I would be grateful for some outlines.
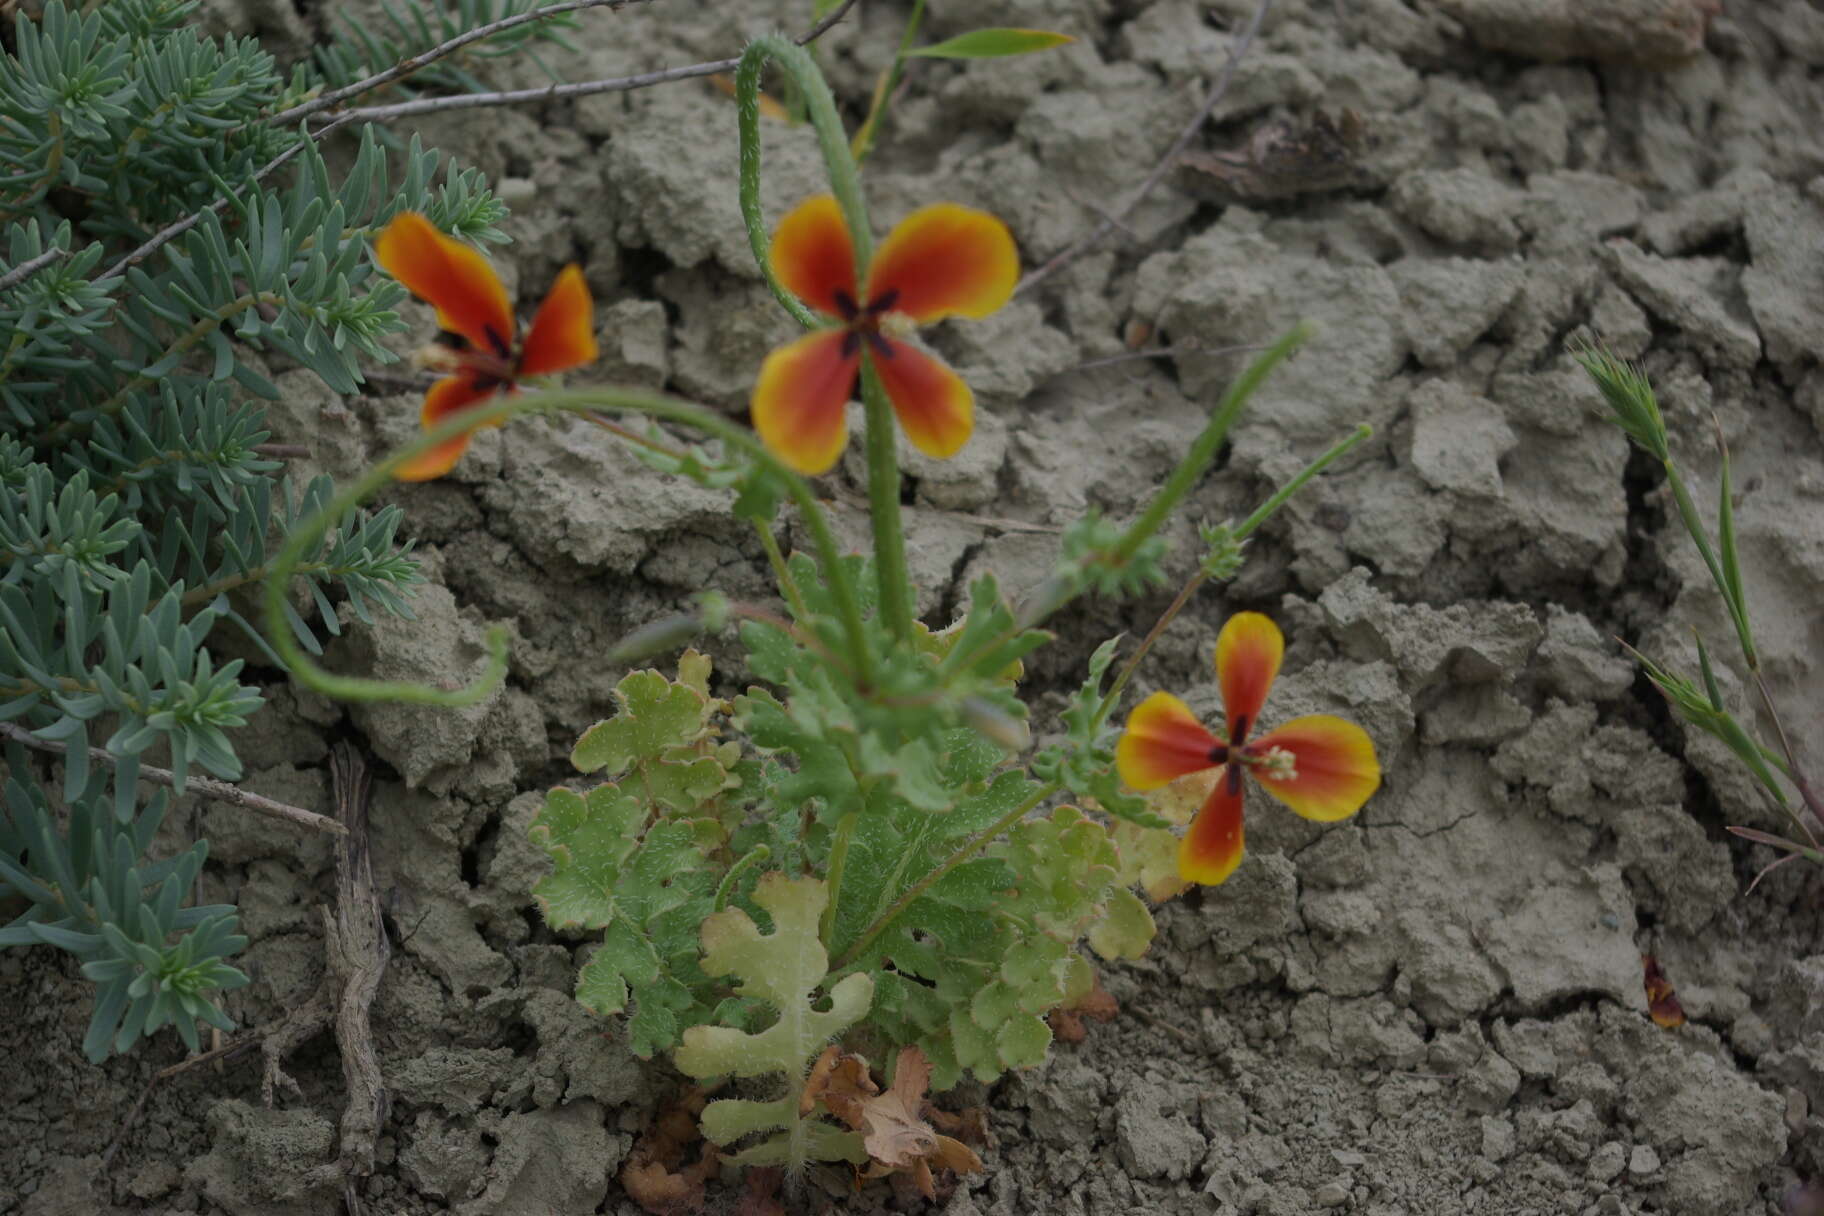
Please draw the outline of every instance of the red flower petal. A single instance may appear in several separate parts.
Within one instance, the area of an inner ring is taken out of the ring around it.
[[[599,353],[593,327],[592,297],[580,268],[573,264],[561,271],[535,316],[526,337],[518,368],[520,375],[535,376],[560,372],[594,361]]]
[[[1381,775],[1371,739],[1359,725],[1331,715],[1310,715],[1289,721],[1251,743],[1247,751],[1260,756],[1276,746],[1291,754],[1294,776],[1275,779],[1270,768],[1263,766],[1253,769],[1264,790],[1303,817],[1325,823],[1351,817],[1379,787]]]
[[[1283,635],[1271,619],[1259,613],[1243,612],[1231,616],[1220,632],[1215,652],[1215,667],[1222,693],[1230,741],[1239,741],[1253,731],[1280,665],[1284,648]]]
[[[1154,790],[1185,774],[1215,767],[1210,751],[1220,743],[1199,722],[1182,700],[1160,691],[1145,699],[1131,711],[1116,750],[1117,771],[1125,784],[1136,790]]]
[[[852,336],[843,328],[818,331],[771,352],[762,365],[751,401],[753,423],[766,447],[793,469],[808,476],[823,473],[835,464],[846,442],[846,404],[852,398],[861,356]]]
[[[505,358],[510,352],[516,330],[511,308],[504,288],[485,258],[471,247],[440,232],[416,212],[404,212],[395,217],[375,241],[375,254],[380,264],[412,293],[436,307],[439,327],[466,339],[474,348]]]
[[[841,209],[832,195],[820,195],[804,201],[782,219],[774,235],[769,257],[775,274],[784,286],[808,305],[830,316],[848,319],[858,304],[853,246]],[[841,301],[846,299],[848,307],[846,312]]]
[[[974,401],[971,389],[948,365],[910,344],[882,336],[872,348],[873,365],[900,422],[912,444],[925,454],[939,459],[952,457],[972,435]]]
[[[1224,770],[1180,845],[1178,863],[1179,876],[1182,881],[1217,886],[1225,881],[1239,865],[1244,853],[1243,792],[1235,769]]]
[[[924,207],[902,220],[880,246],[871,265],[866,304],[873,307],[891,292],[890,310],[907,314],[922,325],[954,314],[980,319],[1006,304],[1019,278],[1018,254],[1011,233],[999,219],[983,211],[946,203]]]
[[[498,386],[483,388],[468,376],[458,375],[437,380],[427,392],[421,411],[421,423],[426,430],[432,429],[451,414],[492,398],[500,391]],[[454,466],[470,442],[471,429],[410,459],[393,472],[394,478],[405,481],[422,481],[442,476]]]

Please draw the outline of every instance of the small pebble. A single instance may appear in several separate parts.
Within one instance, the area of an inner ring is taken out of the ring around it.
[[[1516,1132],[1513,1124],[1507,1119],[1484,1116],[1481,1120],[1482,1155],[1492,1162],[1502,1162],[1514,1153],[1516,1145]]]
[[[1627,1164],[1627,1151],[1621,1143],[1612,1141],[1604,1144],[1591,1156],[1588,1166],[1588,1176],[1595,1181],[1606,1183],[1621,1173]]]
[[[1657,1153],[1650,1145],[1638,1145],[1633,1150],[1628,1163],[1629,1173],[1638,1179],[1655,1173],[1659,1170],[1661,1162]]]
[[[1313,1201],[1321,1208],[1336,1208],[1342,1206],[1348,1202],[1350,1195],[1349,1189],[1337,1181],[1321,1185],[1313,1194]]]

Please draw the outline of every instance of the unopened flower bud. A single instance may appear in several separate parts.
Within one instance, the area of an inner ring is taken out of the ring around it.
[[[607,652],[605,659],[610,664],[630,664],[677,649],[689,642],[704,630],[704,622],[700,610],[667,616],[635,629]]]
[[[726,627],[731,612],[731,604],[727,596],[718,591],[708,590],[699,594],[696,599],[703,630],[712,634],[719,633]]]

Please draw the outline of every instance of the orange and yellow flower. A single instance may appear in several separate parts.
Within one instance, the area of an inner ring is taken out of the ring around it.
[[[1307,819],[1331,823],[1352,816],[1380,786],[1380,770],[1371,741],[1360,726],[1332,715],[1298,717],[1257,738],[1251,737],[1283,656],[1284,638],[1272,620],[1259,613],[1238,613],[1227,621],[1216,643],[1215,666],[1226,715],[1226,738],[1211,735],[1180,699],[1163,692],[1152,694],[1132,711],[1116,750],[1117,768],[1123,781],[1136,790],[1153,790],[1190,773],[1219,768],[1216,783],[1179,847],[1179,875],[1184,881],[1216,885],[1228,879],[1243,856],[1243,774],[1250,771],[1268,793]]]
[[[423,361],[446,374],[428,389],[421,411],[421,423],[427,431],[452,414],[482,404],[498,394],[515,392],[521,378],[557,373],[592,361],[598,356],[591,295],[580,269],[572,263],[561,271],[521,342],[504,286],[479,251],[440,232],[419,213],[405,211],[394,218],[376,240],[375,251],[380,265],[416,296],[435,307],[442,334],[439,344],[429,349]],[[403,480],[428,480],[448,472],[466,449],[473,431],[467,431],[402,465],[394,475]]]
[[[812,308],[839,322],[771,352],[763,364],[751,401],[754,424],[766,446],[793,469],[810,476],[833,467],[847,441],[846,405],[853,397],[863,358],[870,360],[911,443],[937,459],[953,456],[972,434],[974,398],[967,384],[947,365],[904,340],[909,329],[955,315],[981,319],[1008,301],[1019,276],[1018,254],[1007,226],[987,213],[953,204],[934,204],[914,212],[893,229],[873,257],[865,290],[857,290],[854,248],[837,200],[826,194],[806,200],[782,219],[771,246],[771,264],[779,281]]]

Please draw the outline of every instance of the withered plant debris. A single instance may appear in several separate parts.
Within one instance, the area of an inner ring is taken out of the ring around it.
[[[972,1134],[986,1135],[978,1114],[972,1125],[966,1116],[950,1116],[929,1108],[926,1092],[931,1074],[931,1063],[916,1045],[901,1049],[891,1086],[883,1092],[871,1079],[865,1059],[831,1047],[816,1061],[801,1099],[801,1109],[807,1112],[818,1100],[837,1118],[862,1135],[870,1161],[859,1177],[870,1180],[904,1174],[928,1201],[937,1197],[933,1168],[969,1174],[982,1170],[981,1158],[961,1140],[937,1131],[932,1121],[941,1121],[955,1130],[970,1126]]]
[[[1643,954],[1642,959],[1644,974],[1644,985],[1652,1020],[1658,1025],[1667,1029],[1676,1029],[1685,1023],[1686,1015],[1677,997],[1674,986],[1666,976],[1658,961],[1653,955]]]
[[[1059,1042],[1075,1044],[1083,1042],[1087,1036],[1086,1018],[1105,1024],[1113,1021],[1120,1013],[1119,1003],[1101,985],[1097,974],[1089,991],[1080,998],[1052,1011],[1048,1019],[1055,1038]]]
[[[1366,145],[1366,129],[1362,117],[1347,107],[1334,117],[1320,110],[1308,122],[1270,121],[1257,128],[1242,147],[1215,152],[1185,151],[1179,164],[1213,177],[1236,195],[1255,200],[1280,199],[1339,190],[1358,184],[1357,158]]]
[[[779,1191],[784,1175],[783,1168],[774,1166],[756,1166],[747,1168],[744,1177],[745,1189],[735,1208],[735,1216],[786,1216],[786,1210],[779,1196]]]
[[[654,1216],[674,1216],[700,1210],[705,1200],[705,1183],[717,1168],[717,1146],[703,1139],[696,1120],[708,1099],[704,1090],[692,1087],[659,1111],[653,1122],[634,1145],[619,1178],[629,1197]],[[703,1141],[696,1161],[685,1167],[684,1160],[690,1144]]]

